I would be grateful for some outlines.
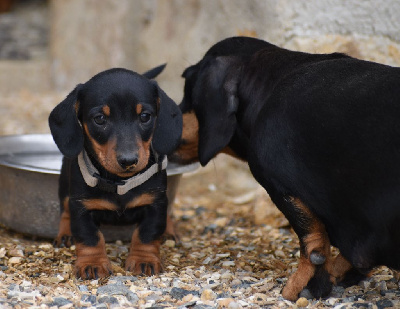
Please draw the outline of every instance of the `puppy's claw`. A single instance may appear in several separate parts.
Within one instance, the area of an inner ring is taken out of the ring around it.
[[[314,251],[310,253],[310,262],[314,265],[321,265],[325,263],[326,259],[326,257],[322,254],[318,252]]]
[[[85,268],[86,279],[90,279],[90,274],[89,269],[90,267],[89,266]]]
[[[140,264],[141,268],[141,273],[144,275],[146,275],[146,264],[144,263],[142,263]]]

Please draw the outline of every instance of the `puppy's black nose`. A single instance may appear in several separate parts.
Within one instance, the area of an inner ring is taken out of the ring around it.
[[[117,159],[119,164],[121,167],[126,169],[127,168],[134,166],[138,163],[138,157],[135,155],[120,155]]]

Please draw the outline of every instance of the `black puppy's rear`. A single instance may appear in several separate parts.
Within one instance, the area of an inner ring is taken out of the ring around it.
[[[310,54],[286,50],[260,40],[242,37],[225,39],[211,47],[201,61],[185,70],[185,94],[180,106],[183,113],[184,125],[181,145],[171,158],[181,162],[199,161],[204,165],[218,153],[226,152],[247,161],[255,178],[266,189],[277,206],[288,219],[299,238],[301,255],[297,272],[291,276],[283,291],[283,296],[294,301],[302,289],[308,286],[316,297],[327,295],[332,285],[354,270],[364,274],[376,266],[383,265],[400,269],[400,229],[396,226],[400,220],[400,95],[400,69],[352,58],[342,54]],[[330,249],[331,243],[340,249],[340,255],[332,259]]]

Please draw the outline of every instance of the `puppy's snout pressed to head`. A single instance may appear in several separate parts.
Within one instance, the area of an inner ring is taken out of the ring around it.
[[[131,153],[129,154],[122,154],[117,157],[118,164],[123,168],[126,169],[133,167],[135,167],[138,163],[138,155],[136,154]]]

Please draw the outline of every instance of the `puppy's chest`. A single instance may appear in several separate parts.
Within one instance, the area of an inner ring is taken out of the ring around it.
[[[82,205],[88,210],[102,210],[115,211],[119,213],[122,213],[127,210],[149,205],[153,204],[157,196],[156,192],[129,192],[124,196],[118,196],[114,194],[90,197],[81,200]]]

